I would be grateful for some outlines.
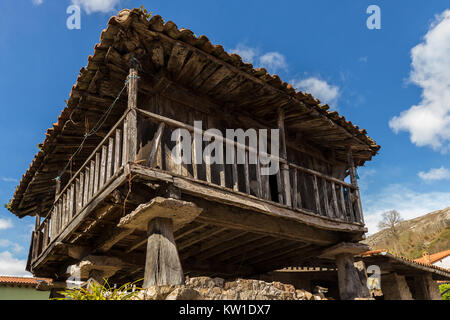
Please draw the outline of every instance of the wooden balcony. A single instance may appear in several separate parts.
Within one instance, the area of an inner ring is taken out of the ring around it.
[[[31,270],[43,265],[60,246],[74,244],[88,233],[90,228],[103,223],[115,225],[107,219],[108,209],[101,216],[95,213],[120,186],[127,186],[131,192],[131,181],[158,182],[173,186],[198,203],[206,201],[225,206],[224,208],[234,207],[249,211],[262,213],[261,222],[267,216],[291,220],[309,226],[308,232],[304,230],[279,232],[279,236],[305,241],[311,241],[320,245],[330,244],[339,240],[325,234],[323,230],[353,234],[361,234],[365,231],[357,186],[279,158],[280,169],[273,179],[260,174],[261,164],[260,160],[261,155],[247,146],[222,138],[224,143],[233,146],[236,155],[238,149],[245,151],[245,164],[196,164],[191,165],[164,163],[169,155],[165,154],[162,146],[164,133],[169,134],[175,129],[182,128],[193,133],[196,129],[191,126],[160,115],[139,109],[134,114],[132,110],[127,111],[113,127],[77,172],[73,174],[57,195],[52,208],[41,223],[40,218],[32,235]],[[129,123],[137,117],[147,119],[154,124],[153,138],[148,156],[144,159],[137,159],[136,144],[130,137],[136,129]],[[115,244],[117,240],[105,240],[101,251],[106,251]],[[196,221],[207,223],[215,218],[211,212],[207,218],[200,215]],[[247,230],[258,233],[265,231],[252,225],[246,225]],[[131,250],[145,244],[145,237],[131,245]],[[249,154],[256,153],[257,164],[249,164]],[[127,199],[122,199],[124,211],[119,217],[133,210],[136,206],[126,211]],[[233,215],[230,210],[228,227],[233,228]],[[193,138],[192,158],[195,163],[195,142]],[[127,236],[126,232],[117,238]]]

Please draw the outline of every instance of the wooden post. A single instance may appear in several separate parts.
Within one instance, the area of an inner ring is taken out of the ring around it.
[[[348,161],[349,169],[350,173],[351,183],[355,189],[354,194],[356,200],[357,216],[360,223],[364,224],[364,221],[362,207],[360,196],[359,189],[356,176],[356,169],[354,163],[351,147],[348,150]]]
[[[127,162],[133,163],[136,161],[137,149],[137,114],[136,110],[137,106],[138,84],[138,74],[137,69],[132,66],[129,73],[128,80],[128,107],[129,111],[126,118],[127,130],[126,136],[128,141],[123,143],[126,143],[127,149],[123,151],[127,156]]]
[[[184,276],[174,238],[173,233],[173,223],[171,219],[158,217],[149,221],[148,226],[148,235],[146,259],[145,271],[143,287],[148,288],[152,286],[171,285],[178,285],[184,283]]]
[[[39,228],[40,224],[41,215],[40,214],[40,209],[39,212],[36,213],[35,229],[36,231]]]
[[[290,185],[289,166],[287,163],[281,163],[281,172],[284,204],[291,207],[291,189]],[[279,107],[278,112],[278,127],[280,131],[279,138],[280,136],[280,158],[287,160],[286,134],[284,120],[285,122],[285,114],[283,109]]]
[[[56,180],[55,198],[55,201],[58,196],[60,192],[61,186],[61,178],[59,177],[57,177]]]

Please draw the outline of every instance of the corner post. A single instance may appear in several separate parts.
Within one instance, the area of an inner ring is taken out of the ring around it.
[[[348,159],[348,163],[350,175],[351,183],[354,188],[355,188],[354,195],[356,199],[356,205],[358,214],[358,218],[360,223],[364,224],[364,220],[360,195],[359,189],[356,176],[356,168],[354,164],[354,161],[351,147],[349,147],[347,155]]]
[[[126,138],[129,140],[125,142],[128,150],[123,150],[128,154],[127,161],[129,163],[133,163],[136,161],[137,151],[137,113],[136,109],[137,107],[138,85],[138,73],[136,63],[134,59],[131,61],[131,65],[129,75],[127,79],[128,85],[128,113],[126,118],[127,128]]]
[[[279,183],[283,189],[282,193],[284,200],[286,206],[291,206],[291,191],[290,182],[289,165],[286,163],[282,163],[280,167],[281,167],[281,171],[282,183]],[[278,110],[278,128],[280,132],[280,158],[287,161],[286,133],[285,130],[285,113],[281,106]]]

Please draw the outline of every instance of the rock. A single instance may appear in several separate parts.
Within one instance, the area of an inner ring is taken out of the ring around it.
[[[304,292],[305,296],[306,301],[307,300],[311,300],[312,296],[313,295],[309,292],[306,291]]]
[[[261,280],[243,279],[238,279],[234,281],[225,282],[223,278],[195,277],[193,278],[187,278],[185,285],[153,287],[143,290],[143,292],[138,294],[138,299],[153,300],[245,300],[324,300],[325,298],[322,292],[324,288],[316,288],[314,295],[304,290],[296,289],[293,285],[276,282],[269,283]]]
[[[185,287],[181,287],[176,289],[169,294],[165,299],[166,300],[198,300],[202,297],[201,296],[199,292],[193,289]]]

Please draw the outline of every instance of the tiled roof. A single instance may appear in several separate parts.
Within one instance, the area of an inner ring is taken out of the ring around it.
[[[362,150],[355,150],[354,156],[360,151],[363,155],[364,160],[368,160],[379,152],[380,146],[367,135],[367,131],[359,127],[334,111],[329,111],[330,106],[322,104],[310,94],[295,90],[292,85],[282,81],[278,75],[270,75],[265,68],[254,68],[252,64],[243,62],[241,57],[236,54],[227,53],[221,45],[213,45],[205,35],[197,36],[190,30],[177,27],[172,21],[165,22],[159,14],[154,16],[148,21],[144,19],[138,9],[126,10],[121,11],[109,20],[107,29],[103,30],[100,39],[100,43],[95,45],[94,54],[88,57],[88,64],[86,68],[82,68],[75,84],[72,89],[66,106],[62,111],[56,123],[48,129],[43,143],[39,145],[40,150],[36,155],[20,182],[15,192],[9,207],[10,211],[21,217],[28,214],[35,215],[35,203],[23,199],[26,193],[35,193],[44,208],[53,199],[54,185],[50,183],[55,179],[56,173],[52,176],[45,170],[41,170],[52,155],[50,151],[57,142],[68,123],[72,123],[72,114],[79,101],[80,97],[90,90],[97,89],[100,85],[104,60],[112,53],[111,46],[115,39],[127,38],[129,34],[134,34],[132,29],[142,33],[149,39],[155,36],[185,44],[214,60],[226,64],[227,68],[238,74],[238,72],[245,74],[245,78],[270,87],[273,95],[282,95],[297,104],[305,105],[309,114],[313,115],[322,122],[338,130],[351,141],[356,142],[366,149]],[[22,201],[29,203],[30,207],[22,208]],[[56,169],[58,165],[52,165],[52,169]],[[133,45],[130,41],[127,45]],[[66,161],[60,164],[65,165]]]
[[[419,263],[432,264],[450,255],[450,250],[446,250],[446,251],[439,252],[431,255],[425,254],[424,255],[422,258],[416,259],[414,261]]]
[[[384,249],[380,249],[376,250],[373,250],[362,253],[360,256],[363,257],[384,256],[384,257],[396,260],[399,262],[406,264],[413,267],[416,266],[422,269],[425,267],[431,271],[433,269],[439,272],[440,273],[444,272],[450,279],[450,270],[430,264],[414,260],[404,257],[393,254],[388,252],[388,250]]]
[[[0,276],[0,286],[3,285],[15,285],[29,287],[36,287],[42,283],[43,282],[44,282],[48,285],[52,283],[52,280],[47,278],[22,277],[4,276]]]

